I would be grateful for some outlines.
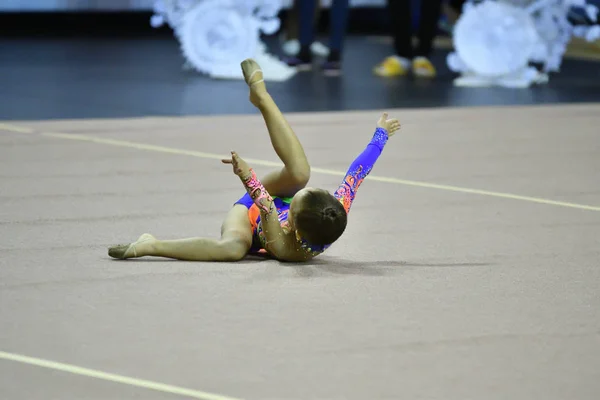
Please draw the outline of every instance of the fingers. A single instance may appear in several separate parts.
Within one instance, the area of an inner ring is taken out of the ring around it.
[[[235,162],[239,162],[241,159],[239,155],[234,151],[231,152],[232,158],[232,160]]]
[[[241,177],[245,170],[249,169],[248,168],[247,164],[239,156],[235,151],[231,151],[231,158],[227,158],[221,159],[221,162],[225,164],[229,164],[233,166],[233,172],[237,175]]]
[[[222,163],[228,164],[232,164],[236,163],[239,159],[239,158],[238,154],[234,151],[232,151],[231,154],[232,157],[229,159],[221,159]]]
[[[382,119],[385,120],[389,119],[388,118],[388,113],[386,112],[385,111],[382,115]]]
[[[394,134],[397,130],[399,130],[401,126],[400,122],[396,119],[392,119],[385,122],[389,123],[388,124],[388,133],[390,136]]]

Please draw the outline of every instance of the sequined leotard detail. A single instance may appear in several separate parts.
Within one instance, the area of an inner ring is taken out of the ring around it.
[[[350,166],[342,182],[333,194],[344,207],[347,213],[349,212],[359,187],[372,170],[375,164],[382,152],[388,140],[388,134],[386,130],[382,128],[377,128],[371,140],[361,154],[359,154]],[[252,199],[248,196],[246,196],[237,203],[246,205],[250,210],[249,214],[253,226],[254,234],[254,242],[251,251],[257,251],[265,247],[266,239],[262,227],[260,215],[255,205],[252,205]],[[278,214],[278,218],[282,226],[288,225],[287,222],[291,198],[282,199],[274,196],[273,198]],[[312,255],[317,255],[325,251],[331,245],[319,246],[315,246],[303,241],[302,247]],[[254,213],[251,209],[255,209]]]

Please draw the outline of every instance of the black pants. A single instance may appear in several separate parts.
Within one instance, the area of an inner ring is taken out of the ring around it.
[[[388,0],[387,5],[389,12],[391,21],[391,28],[394,41],[396,55],[410,59],[417,56],[429,57],[432,51],[433,44],[438,28],[438,24],[441,14],[441,8],[442,0],[420,0],[421,3],[419,28],[417,33],[418,41],[418,45],[416,49],[413,48],[412,41],[413,32],[412,25],[412,13],[411,0]]]
[[[466,0],[449,0],[448,4],[457,12],[460,13],[462,12],[462,8]]]

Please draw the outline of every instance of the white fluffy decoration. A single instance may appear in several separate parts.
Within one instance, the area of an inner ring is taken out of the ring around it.
[[[450,69],[463,75],[454,81],[458,86],[501,86],[519,88],[528,87],[532,84],[548,83],[548,72],[558,72],[569,41],[573,35],[592,41],[600,38],[600,26],[596,25],[573,27],[567,18],[572,7],[584,8],[587,15],[595,24],[598,12],[595,6],[586,4],[586,0],[485,0],[478,2],[467,0],[463,9],[463,13],[457,22],[454,33],[455,52],[448,55],[447,62]],[[543,69],[540,73],[534,68],[529,66],[530,61],[543,64]]]
[[[537,36],[533,19],[530,15],[521,8],[495,1],[487,1],[466,11],[457,22],[454,32],[454,42],[457,54],[468,68],[484,76],[500,76],[513,73],[522,68],[527,62],[537,42]]]
[[[155,15],[151,18],[151,25],[156,28],[167,22],[174,31],[179,42],[186,61],[184,69],[194,69],[215,78],[228,79],[243,79],[239,63],[246,58],[255,58],[261,65],[265,79],[279,81],[288,79],[295,74],[296,70],[268,54],[266,47],[259,39],[261,33],[268,35],[274,34],[279,29],[280,23],[277,15],[281,7],[281,0],[157,0],[154,6]]]

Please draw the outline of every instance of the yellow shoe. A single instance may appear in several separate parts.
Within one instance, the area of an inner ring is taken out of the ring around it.
[[[436,70],[432,63],[428,59],[424,57],[416,57],[412,63],[412,71],[415,76],[420,77],[428,78],[432,78],[436,76]]]
[[[390,77],[406,75],[408,73],[408,69],[402,63],[398,57],[391,56],[388,57],[374,68],[373,71],[374,74],[383,77]]]

